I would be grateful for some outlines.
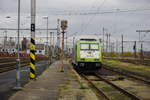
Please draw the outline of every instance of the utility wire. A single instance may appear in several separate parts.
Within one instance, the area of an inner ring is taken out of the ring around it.
[[[138,22],[134,23],[134,24],[138,24],[142,22],[142,24],[145,20],[146,22],[149,17],[145,18],[146,17],[143,18],[138,20]],[[130,25],[122,29],[120,29],[117,31],[118,33],[123,32],[123,31],[128,29],[128,28],[132,26],[133,28],[133,24],[132,24],[130,24]]]
[[[109,11],[101,11],[101,12],[96,10],[92,10],[78,11],[73,11],[75,10],[69,11],[65,11],[61,13],[62,12],[54,13],[56,14],[52,13],[50,14],[53,15],[62,15],[66,16],[64,15],[68,16],[75,15],[73,16],[86,15],[96,15],[105,14],[118,13],[134,12],[141,12],[146,11],[150,11],[150,8],[146,8],[148,9],[113,9]]]
[[[90,11],[94,6],[96,4],[98,4],[97,0],[95,0],[92,4],[91,9],[90,7]],[[84,28],[84,21],[82,21],[81,25],[81,30],[84,30],[82,28]],[[90,16],[89,15],[86,19],[88,20]]]
[[[86,25],[81,31],[82,34],[87,28],[92,21],[96,15],[94,16],[92,16],[91,19],[89,19]],[[106,0],[103,0],[103,1],[99,7],[98,6],[97,11],[99,11],[104,4],[105,4]]]

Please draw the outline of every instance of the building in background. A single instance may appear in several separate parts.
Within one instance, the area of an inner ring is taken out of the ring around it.
[[[45,55],[45,44],[39,44],[41,43],[37,44],[36,45],[36,52],[34,53],[38,54]],[[28,55],[30,52],[29,44],[28,43],[27,50]]]
[[[27,51],[27,48],[29,44],[29,41],[25,38],[24,37],[21,43],[21,50],[25,52]]]

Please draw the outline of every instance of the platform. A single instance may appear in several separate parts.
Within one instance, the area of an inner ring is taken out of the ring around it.
[[[51,65],[42,75],[38,77],[36,81],[32,81],[25,85],[22,90],[17,92],[8,99],[11,100],[98,100],[96,96],[93,92],[88,86],[89,85],[85,85],[85,87],[83,87],[83,84],[87,84],[81,82],[80,79],[77,74],[73,69],[71,65],[68,61],[64,61],[64,72],[60,72],[60,65],[61,67],[60,61],[57,61]]]

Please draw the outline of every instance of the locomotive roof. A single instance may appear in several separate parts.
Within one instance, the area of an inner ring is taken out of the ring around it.
[[[95,39],[80,39],[80,41],[98,41]]]
[[[75,43],[100,43],[100,42],[96,40],[94,41],[90,41],[80,40]]]

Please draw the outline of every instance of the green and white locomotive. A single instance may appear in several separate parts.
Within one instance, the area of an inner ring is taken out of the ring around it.
[[[101,51],[102,49],[100,41],[99,41],[95,39],[80,39],[80,40],[76,42],[73,52],[73,63],[76,70],[81,71],[94,71],[100,69],[102,65],[102,51]]]

